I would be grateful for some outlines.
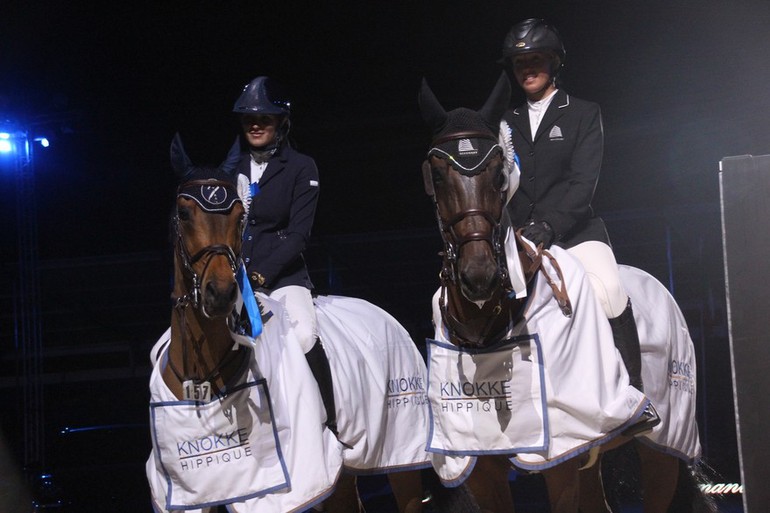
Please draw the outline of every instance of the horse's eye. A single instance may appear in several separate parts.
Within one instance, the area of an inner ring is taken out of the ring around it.
[[[190,218],[190,213],[188,209],[184,208],[179,208],[177,211],[177,215],[180,220],[183,221],[188,221]]]
[[[504,171],[502,164],[495,164],[490,170],[494,177],[493,182],[493,186],[496,191],[506,190],[508,185],[508,177]]]
[[[496,180],[495,187],[497,191],[503,190],[507,188],[507,179],[506,175],[501,171],[503,170],[498,170],[496,174]]]

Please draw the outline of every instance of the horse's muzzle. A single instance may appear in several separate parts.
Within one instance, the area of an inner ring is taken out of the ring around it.
[[[207,281],[204,285],[202,293],[202,305],[204,314],[210,318],[216,318],[228,315],[232,312],[237,296],[237,286],[234,279],[226,280],[220,280],[212,279]]]
[[[483,261],[474,260],[468,261],[461,260],[461,265],[459,271],[459,276],[460,286],[463,296],[470,301],[475,302],[485,302],[491,299],[499,284],[500,280],[500,273],[494,259],[486,259]]]

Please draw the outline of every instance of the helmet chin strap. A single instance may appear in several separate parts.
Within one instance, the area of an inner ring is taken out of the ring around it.
[[[270,159],[270,158],[275,152],[279,144],[279,141],[276,137],[276,140],[268,145],[259,148],[255,147],[251,147],[249,151],[254,161],[258,163],[263,163]]]
[[[290,124],[288,117],[284,117],[276,131],[276,135],[273,141],[265,146],[257,147],[251,146],[249,150],[250,153],[255,162],[260,163],[264,163],[272,156],[288,135]]]

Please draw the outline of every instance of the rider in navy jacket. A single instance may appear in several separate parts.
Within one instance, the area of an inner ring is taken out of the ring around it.
[[[319,194],[319,180],[317,168],[313,159],[293,149],[287,144],[281,144],[271,157],[258,183],[259,191],[251,200],[245,230],[243,248],[244,260],[249,276],[261,275],[264,281],[252,279],[254,285],[268,289],[276,289],[289,285],[298,285],[309,289],[313,288],[302,252],[306,248],[310,235]],[[239,173],[249,176],[252,157],[248,152],[242,156],[237,169]]]
[[[532,18],[516,23],[506,36],[503,46],[503,63],[511,67],[513,76],[528,98],[524,104],[506,113],[504,118],[511,127],[513,144],[520,160],[520,184],[509,204],[508,211],[514,226],[521,227],[523,236],[543,248],[556,244],[566,249],[582,263],[593,289],[609,320],[615,344],[628,372],[630,384],[643,391],[641,352],[639,339],[630,299],[621,283],[617,264],[603,220],[594,214],[591,203],[603,160],[603,133],[600,109],[597,104],[578,99],[557,88],[556,79],[567,55],[557,30],[544,20]],[[661,421],[650,404],[636,428],[639,432],[648,430]]]
[[[246,150],[238,164],[239,184],[248,184],[250,190],[243,244],[243,258],[249,279],[255,290],[260,290],[281,303],[294,325],[293,330],[318,385],[326,412],[326,426],[337,435],[336,414],[330,366],[325,351],[317,333],[317,322],[311,290],[313,286],[302,253],[309,240],[319,194],[319,174],[313,159],[291,148],[287,140],[290,123],[290,102],[274,79],[261,76],[248,83],[234,105],[233,112],[239,114],[242,130],[241,139]]]

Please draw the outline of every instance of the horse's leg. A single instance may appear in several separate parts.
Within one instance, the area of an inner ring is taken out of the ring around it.
[[[508,476],[511,466],[510,462],[505,456],[479,456],[475,466],[465,483],[473,495],[477,503],[484,513],[515,513],[514,505],[509,483]]]
[[[608,504],[607,504],[602,481],[601,468],[601,455],[599,459],[590,467],[579,471],[579,508],[581,513],[612,513]]]
[[[679,462],[677,458],[651,448],[639,442],[635,442],[640,461],[642,482],[643,505],[645,513],[666,513],[676,491],[679,472]]]
[[[400,513],[422,513],[422,506],[423,492],[421,471],[415,470],[411,471],[395,472],[387,474],[388,479]]]
[[[324,501],[324,511],[336,513],[360,513],[364,510],[360,501],[356,484],[356,476],[343,472],[340,476],[333,493],[328,499]]]
[[[578,513],[578,509],[580,493],[579,487],[580,481],[579,474],[580,458],[572,458],[562,463],[542,472],[546,482],[551,509],[551,513]]]

